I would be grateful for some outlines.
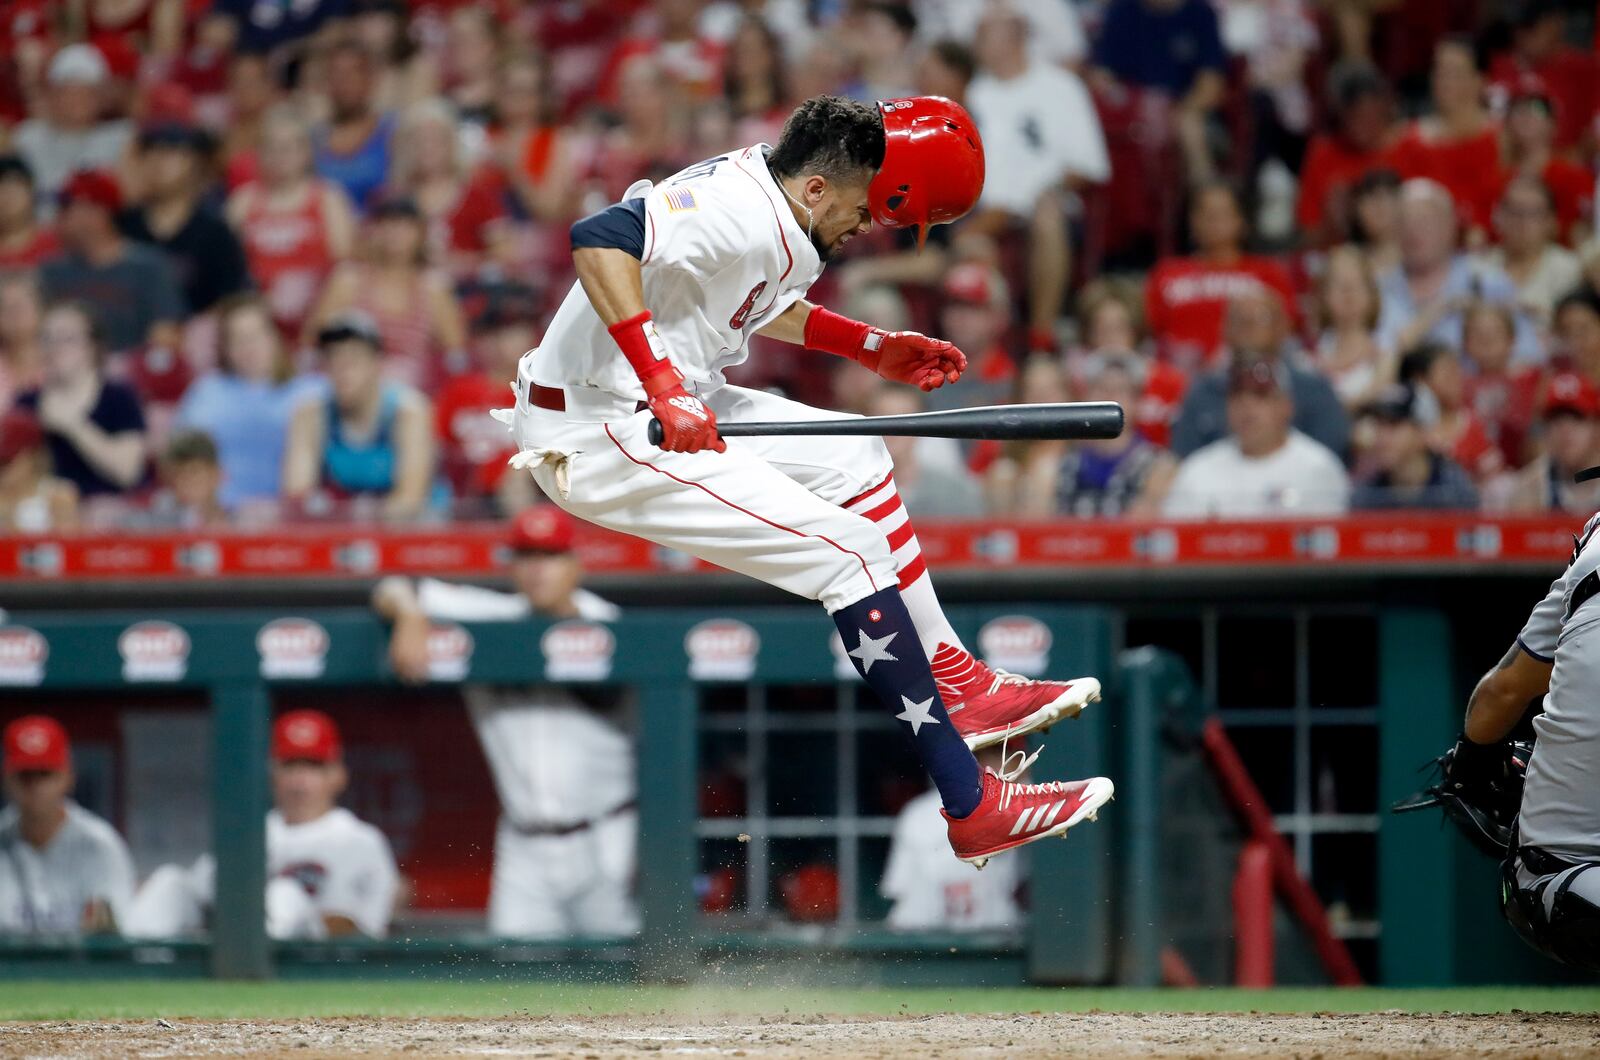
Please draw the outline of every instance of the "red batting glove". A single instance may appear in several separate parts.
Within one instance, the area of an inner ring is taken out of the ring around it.
[[[928,392],[944,384],[957,382],[967,366],[966,358],[961,350],[948,341],[934,339],[912,331],[887,332],[836,314],[819,306],[807,317],[804,342],[809,347],[851,358],[887,380],[913,385]]]
[[[683,377],[670,360],[665,345],[655,328],[649,312],[645,311],[611,326],[608,330],[639,378],[647,397],[648,406],[662,426],[663,439],[660,448],[667,451],[690,453],[708,449],[723,453],[727,446],[717,433],[715,416],[701,400],[687,393],[683,385]]]
[[[671,374],[659,373],[644,381],[648,406],[662,426],[661,450],[691,453],[709,449],[718,453],[726,451],[726,442],[718,435],[715,414],[698,398],[687,393],[675,369]]]

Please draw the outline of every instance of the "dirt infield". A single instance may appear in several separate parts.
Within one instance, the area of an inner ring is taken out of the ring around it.
[[[494,1019],[401,1019],[60,1021],[0,1024],[0,1057],[70,1057],[289,1056],[300,1058],[352,1056],[481,1055],[548,1057],[652,1057],[682,1055],[801,1058],[822,1057],[1240,1057],[1600,1057],[1600,1014],[1417,1015],[1397,1013],[1296,1015],[1088,1014],[950,1015],[869,1018],[810,1016],[698,1019],[686,1016],[598,1017],[527,1017]]]

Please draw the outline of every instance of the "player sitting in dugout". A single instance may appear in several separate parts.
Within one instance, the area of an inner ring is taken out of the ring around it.
[[[116,931],[124,919],[133,894],[134,872],[127,845],[110,824],[70,799],[76,781],[67,733],[55,719],[33,714],[12,720],[2,734],[5,807],[0,813],[0,935],[63,938]]]
[[[633,935],[640,919],[633,894],[637,832],[635,755],[631,739],[611,721],[564,689],[548,686],[504,689],[470,684],[462,691],[501,801],[487,920],[488,932],[498,937],[537,939]],[[508,539],[513,594],[430,579],[387,578],[374,589],[373,606],[393,626],[388,656],[396,675],[409,682],[427,681],[431,670],[429,639],[435,622],[515,621],[532,617],[612,622],[621,614],[616,606],[579,586],[583,567],[573,550],[574,520],[552,504],[525,508],[512,519]]]
[[[834,415],[770,393],[725,384],[724,371],[744,361],[755,334],[854,360],[886,379],[930,390],[959,382],[968,365],[964,353],[947,341],[849,319],[804,299],[825,265],[848,241],[877,224],[926,231],[970,212],[984,185],[984,149],[970,114],[942,96],[884,100],[873,106],[823,95],[807,100],[788,117],[776,145],[757,144],[697,163],[656,186],[643,179],[630,186],[621,202],[576,223],[570,230],[577,278],[538,346],[519,363],[516,408],[494,412],[512,430],[519,450],[511,466],[528,471],[551,501],[580,518],[684,552],[822,604],[833,620],[859,673],[911,742],[940,794],[950,843],[961,859],[980,868],[992,855],[1065,831],[1093,815],[1113,794],[1109,778],[1030,784],[1018,782],[1026,761],[997,770],[981,768],[972,750],[1025,735],[1077,714],[1100,694],[1096,680],[1037,681],[995,671],[968,650],[942,611],[881,437],[721,437],[719,421],[824,419]],[[651,419],[660,423],[661,443],[651,443]]]
[[[294,710],[277,717],[272,733],[271,780],[274,808],[267,816],[267,886],[265,900],[268,935],[276,939],[319,939],[356,935],[378,938],[387,935],[401,882],[389,843],[381,831],[336,804],[348,781],[339,731],[331,718],[317,710]],[[199,932],[205,927],[215,899],[215,861],[204,854],[192,866],[164,865],[151,874],[134,898],[123,934],[141,938],[174,938]]]

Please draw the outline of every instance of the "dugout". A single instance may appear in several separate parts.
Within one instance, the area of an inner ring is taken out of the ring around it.
[[[1040,564],[1029,557],[989,569],[958,562],[941,582],[961,634],[1003,665],[1022,670],[1043,641],[1049,671],[1107,676],[1108,700],[1050,738],[1041,777],[1106,772],[1120,791],[1100,823],[1034,848],[1026,930],[1005,936],[907,936],[884,931],[875,886],[889,822],[867,780],[875,769],[903,777],[890,729],[829,650],[830,625],[814,609],[786,606],[741,580],[674,569],[600,574],[601,589],[629,606],[610,634],[607,668],[550,673],[549,624],[469,625],[470,653],[458,672],[420,692],[397,687],[385,672],[382,629],[356,601],[367,580],[261,583],[160,580],[161,609],[126,609],[149,586],[114,578],[89,595],[64,579],[8,583],[20,603],[0,641],[0,720],[43,706],[68,719],[90,757],[83,775],[114,818],[128,810],[124,717],[131,711],[184,714],[207,722],[165,737],[192,769],[188,815],[201,818],[219,857],[219,928],[208,942],[0,945],[0,974],[328,975],[463,974],[622,978],[739,977],[755,965],[848,982],[1161,982],[1167,948],[1176,945],[1204,982],[1230,978],[1234,927],[1228,900],[1241,832],[1199,768],[1195,735],[1210,716],[1223,722],[1271,817],[1364,979],[1391,984],[1552,981],[1561,971],[1523,952],[1494,910],[1494,867],[1429,815],[1393,818],[1383,808],[1421,784],[1416,768],[1448,745],[1472,678],[1499,657],[1559,562],[1552,552],[1485,559],[1473,528],[1430,529],[1454,550],[1443,556],[1343,563],[1305,553],[1263,561],[1182,563],[1147,529],[1143,565]],[[475,748],[452,685],[465,679],[495,683],[557,679],[600,689],[624,703],[640,742],[644,934],[636,943],[502,944],[444,916],[416,918],[386,942],[270,945],[259,928],[267,721],[274,706],[332,706],[384,784],[372,806],[406,809],[405,770],[430,770],[427,788],[455,791],[457,808],[411,838],[466,853],[422,875],[446,906],[481,888],[494,809],[488,783],[416,748]],[[839,914],[822,924],[782,917],[779,877],[817,858],[831,858],[840,882]],[[704,812],[704,786],[690,762],[713,762],[732,749],[750,769],[739,812]],[[167,622],[188,640],[182,670],[130,668],[128,632]],[[734,863],[743,899],[733,916],[697,913],[696,879]],[[1322,978],[1280,896],[1278,980]],[[966,539],[1003,557],[993,527]],[[1284,528],[1291,543],[1328,528]]]

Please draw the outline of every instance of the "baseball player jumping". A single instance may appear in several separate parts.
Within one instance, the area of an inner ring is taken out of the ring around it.
[[[696,163],[658,186],[640,180],[620,202],[573,225],[573,254],[579,280],[558,310],[542,343],[519,364],[516,408],[499,413],[519,442],[513,466],[530,470],[541,489],[574,515],[699,557],[824,604],[861,676],[904,727],[938,789],[956,856],[979,867],[992,855],[1065,830],[1094,814],[1114,792],[1107,778],[1037,784],[1016,782],[1028,759],[997,771],[981,769],[971,750],[1046,727],[1099,697],[1096,680],[1032,681],[990,669],[965,648],[942,613],[880,439],[763,437],[722,440],[717,419],[799,420],[833,415],[766,393],[724,384],[724,370],[745,360],[755,333],[853,359],[887,379],[929,390],[959,380],[967,359],[953,344],[910,332],[886,332],[803,300],[831,256],[874,223],[919,229],[957,219],[973,207],[983,184],[983,149],[972,120],[960,106],[938,96],[884,101],[873,107],[834,97],[817,97],[802,103],[788,119],[776,146],[757,145]],[[651,416],[661,420],[662,446],[647,441]]]

